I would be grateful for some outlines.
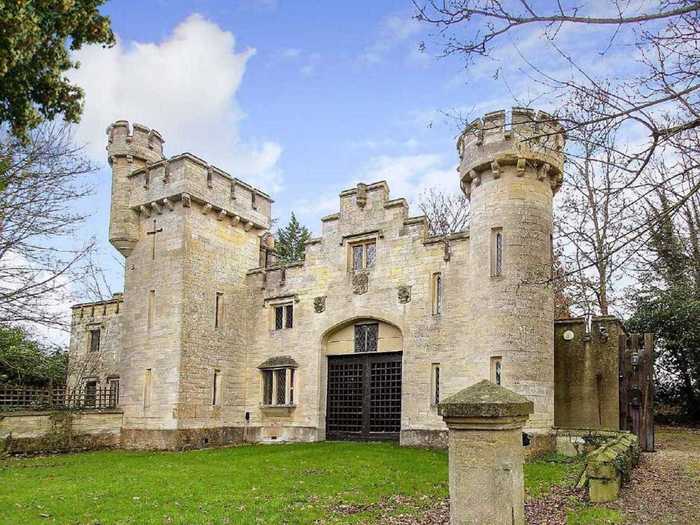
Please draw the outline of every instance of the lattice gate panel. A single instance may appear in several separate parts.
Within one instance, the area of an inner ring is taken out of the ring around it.
[[[363,386],[364,366],[362,362],[329,361],[328,372],[327,429],[328,434],[359,433],[363,430],[363,398],[364,390]]]
[[[401,425],[401,382],[402,376],[401,353],[362,352],[343,356],[330,356],[328,362],[326,432],[328,439],[348,439],[361,440],[384,439],[398,439]]]
[[[371,363],[370,398],[370,432],[388,433],[400,431],[401,417],[401,361]]]

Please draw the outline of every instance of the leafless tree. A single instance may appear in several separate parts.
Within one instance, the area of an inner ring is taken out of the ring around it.
[[[67,323],[65,303],[70,300],[72,283],[82,279],[90,265],[89,254],[93,248],[94,240],[76,246],[73,236],[86,216],[76,205],[79,200],[90,194],[91,189],[85,181],[95,168],[83,155],[80,147],[74,145],[69,128],[61,124],[45,123],[34,131],[28,143],[20,143],[7,132],[0,132],[0,178],[3,187],[0,191],[0,322],[9,323],[37,324],[50,327],[65,327]]]
[[[538,104],[558,108],[553,113],[566,130],[568,163],[558,225],[562,249],[562,272],[555,272],[565,290],[572,294],[573,306],[582,313],[608,313],[620,298],[618,280],[626,273],[654,263],[646,246],[653,233],[670,216],[687,231],[688,253],[699,254],[697,220],[700,185],[700,2],[693,0],[660,0],[656,3],[619,1],[583,3],[570,0],[552,0],[536,3],[529,0],[414,0],[418,19],[433,27],[443,55],[463,56],[466,68],[494,66],[494,77],[499,79],[503,68],[497,57],[504,47],[514,48],[523,65],[518,73],[534,87]],[[656,203],[661,190],[669,202],[652,214],[641,211]],[[597,49],[591,52],[590,42],[596,42]],[[527,39],[536,45],[523,45]]]
[[[466,230],[469,225],[469,202],[467,197],[462,192],[456,193],[449,193],[443,192],[434,188],[430,188],[419,196],[419,206],[424,215],[427,217],[429,230],[430,235],[438,235],[443,236]]]
[[[562,245],[561,258],[569,274],[568,287],[577,313],[609,315],[618,298],[618,285],[641,243],[629,241],[632,232],[640,227],[635,215],[640,209],[636,192],[631,188],[630,181],[634,176],[624,169],[626,158],[619,135],[620,123],[615,121],[594,121],[591,116],[605,111],[605,102],[596,102],[591,106],[585,106],[588,99],[581,100],[577,94],[574,103],[566,106],[565,113],[571,120],[590,121],[577,130],[570,148],[564,184],[559,199],[556,227],[558,239]]]

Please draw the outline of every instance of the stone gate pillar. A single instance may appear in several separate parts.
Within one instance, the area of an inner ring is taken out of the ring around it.
[[[450,525],[484,524],[503,525],[524,525],[524,497],[522,427],[533,410],[533,402],[507,389],[484,380],[446,399],[438,405],[439,413],[443,418],[449,430],[449,469]]]

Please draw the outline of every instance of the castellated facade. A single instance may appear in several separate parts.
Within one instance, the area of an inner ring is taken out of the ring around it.
[[[472,123],[458,140],[459,175],[454,178],[471,200],[471,230],[442,237],[430,237],[425,216],[412,216],[406,199],[393,197],[386,182],[363,183],[339,193],[338,212],[323,218],[319,237],[308,240],[304,262],[278,266],[271,233],[272,200],[267,194],[188,153],[165,158],[161,134],[141,125],[118,121],[109,126],[107,152],[113,175],[109,239],[125,259],[124,292],[107,301],[73,306],[71,364],[92,362],[74,382],[115,386],[123,416],[121,440],[124,447],[175,449],[236,442],[311,441],[330,439],[398,439],[406,445],[445,445],[446,429],[435,408],[439,400],[485,378],[532,398],[535,408],[526,429],[532,437],[551,435],[555,412],[553,295],[548,281],[551,275],[553,197],[562,182],[564,134],[559,124],[546,114],[515,108],[510,113],[494,112]]]

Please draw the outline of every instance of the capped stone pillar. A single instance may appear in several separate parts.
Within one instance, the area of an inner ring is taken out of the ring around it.
[[[446,399],[437,406],[449,430],[449,469],[450,525],[482,524],[487,523],[494,525],[524,525],[524,497],[522,427],[533,410],[533,402],[507,389],[484,380]]]

